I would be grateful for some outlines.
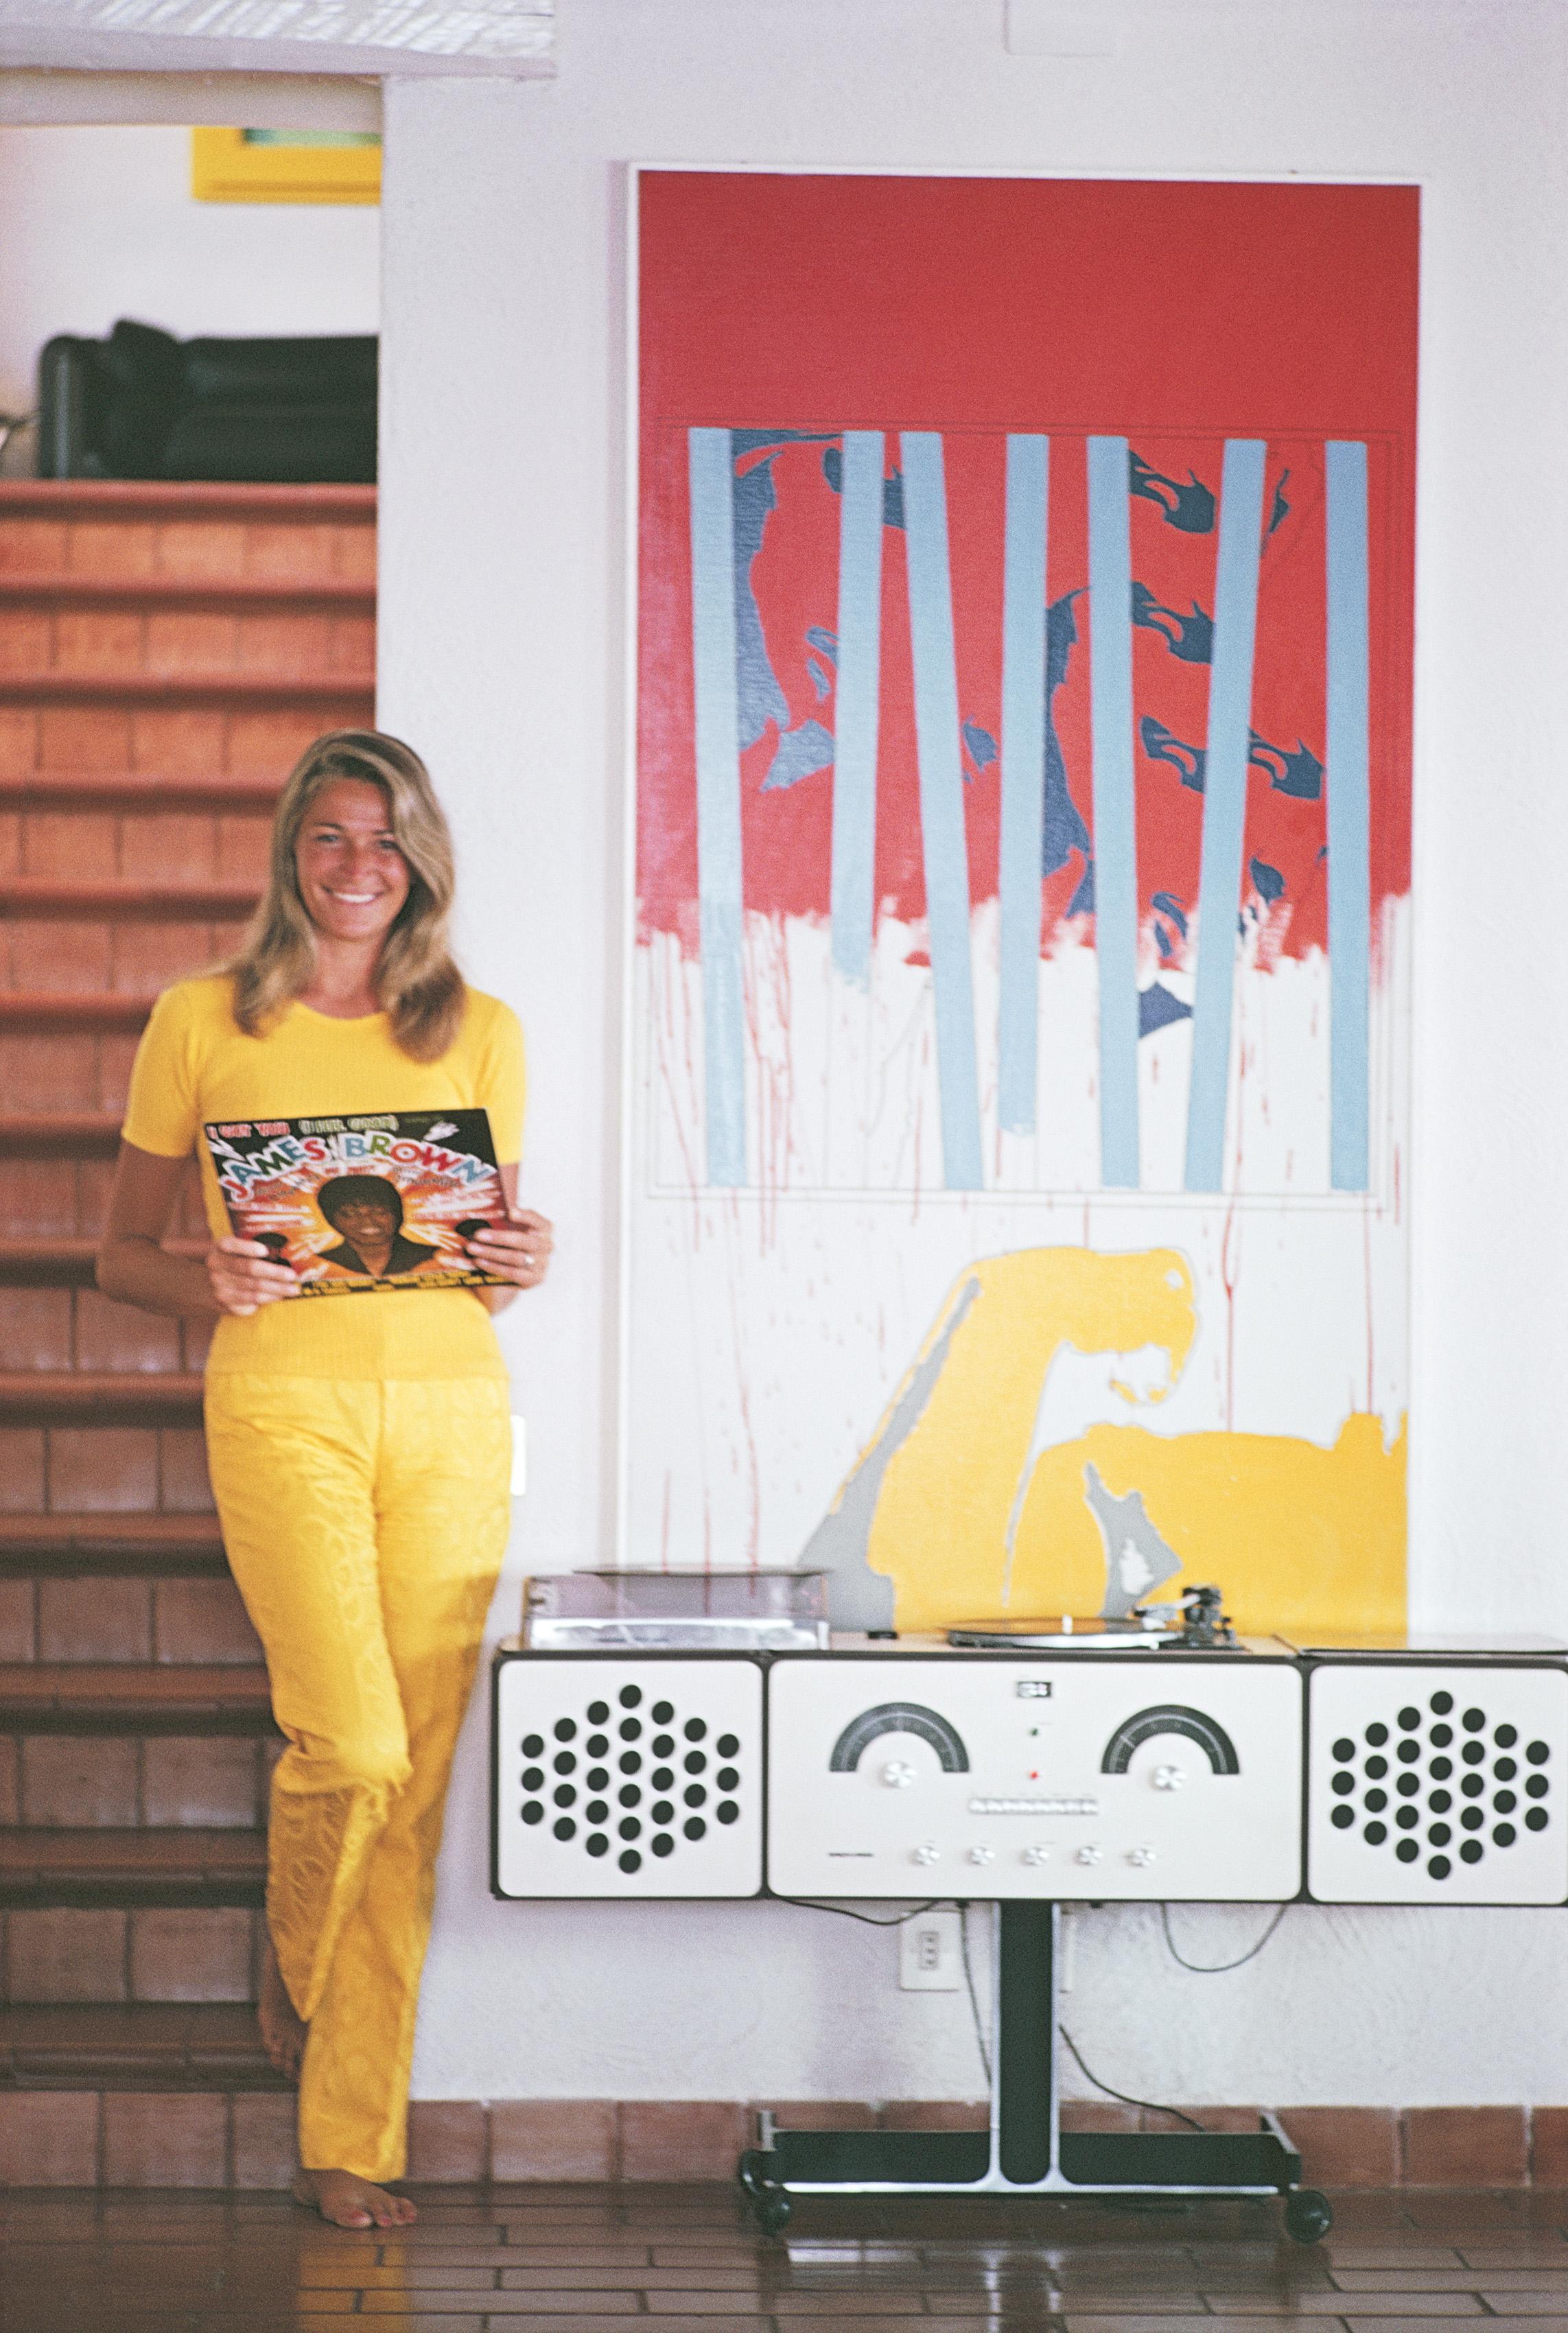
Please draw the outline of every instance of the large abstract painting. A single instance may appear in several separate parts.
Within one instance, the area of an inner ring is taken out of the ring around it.
[[[625,1556],[639,1564],[822,1564],[845,1621],[920,1628],[978,1615],[1105,1611],[1212,1577],[1251,1627],[1392,1627],[1404,1611],[1409,829],[1418,196],[1409,188],[646,172],[640,181],[639,715],[628,1239]]]

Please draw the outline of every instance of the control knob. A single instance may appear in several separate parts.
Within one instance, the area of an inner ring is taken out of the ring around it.
[[[940,1858],[940,1848],[933,1843],[924,1842],[912,1851],[912,1858],[918,1865],[928,1867],[936,1863]]]
[[[1037,1868],[1044,1865],[1049,1860],[1050,1848],[1042,1844],[1030,1847],[1024,1850],[1022,1859],[1026,1866]]]
[[[1128,1863],[1136,1867],[1149,1867],[1157,1860],[1157,1851],[1152,1846],[1143,1845],[1130,1849],[1128,1854]]]
[[[1156,1768],[1151,1777],[1153,1787],[1160,1791],[1173,1791],[1184,1787],[1186,1777],[1184,1770],[1175,1764],[1164,1763]]]
[[[916,1781],[916,1771],[911,1764],[900,1761],[890,1761],[882,1767],[881,1779],[885,1786],[895,1789],[908,1788]]]
[[[967,1851],[967,1859],[972,1865],[982,1866],[987,1865],[995,1859],[995,1850],[990,1845],[977,1844],[970,1847]]]
[[[1084,1844],[1076,1850],[1076,1861],[1082,1866],[1096,1866],[1101,1859],[1102,1850],[1097,1844]]]

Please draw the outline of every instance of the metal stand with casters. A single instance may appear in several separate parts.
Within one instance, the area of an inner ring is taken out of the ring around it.
[[[774,2234],[788,2225],[795,2194],[966,2194],[1022,2196],[1284,2197],[1285,2231],[1300,2243],[1316,2242],[1332,2226],[1332,2207],[1323,2194],[1298,2186],[1302,2161],[1274,2115],[1264,2113],[1256,2133],[1063,2132],[1060,2122],[1056,2049],[1060,1908],[1056,1904],[1007,1903],[994,1906],[996,1975],[989,2130],[967,2132],[791,2131],[776,2129],[771,2112],[759,2116],[759,2145],[741,2156],[738,2175],[758,2225]]]

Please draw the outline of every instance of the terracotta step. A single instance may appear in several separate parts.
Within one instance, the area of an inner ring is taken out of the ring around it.
[[[112,1157],[118,1150],[121,1119],[120,1112],[12,1112],[0,1114],[0,1158]],[[5,996],[0,995],[0,1026],[16,1026],[4,1020]]]
[[[54,1237],[0,1239],[0,1286],[92,1286],[99,1242],[88,1237],[60,1236]],[[207,1253],[207,1241],[171,1238],[164,1243],[166,1252],[186,1257],[199,1257]]]
[[[363,725],[373,706],[373,678],[329,671],[308,674],[266,674],[218,670],[160,674],[134,671],[112,674],[71,674],[44,670],[0,675],[0,704],[212,706],[223,708],[308,705],[331,709],[331,726]]]
[[[55,994],[18,991],[0,993],[0,1032],[76,1032],[99,1033],[139,1032],[156,1002],[156,995],[84,991]]]
[[[282,775],[271,773],[159,774],[137,771],[66,772],[34,771],[22,773],[0,773],[0,811],[85,809],[120,811],[127,814],[209,810],[216,811],[272,811],[282,791]]]
[[[71,1734],[101,1733],[275,1736],[265,1671],[258,1666],[159,1666],[120,1664],[6,1664],[0,1665],[0,1733]]]
[[[377,596],[374,581],[355,578],[324,577],[310,581],[260,577],[101,576],[45,570],[0,572],[0,607],[41,601],[64,607],[219,609],[237,608],[373,611]]]
[[[95,878],[71,882],[29,876],[0,878],[0,915],[25,920],[172,920],[191,922],[241,919],[254,911],[260,895],[256,884],[246,880],[164,884],[125,878]]]
[[[168,1372],[40,1370],[0,1373],[0,1425],[195,1425],[200,1422],[203,1380],[198,1374]]]
[[[289,2086],[271,2070],[262,2050],[254,2011],[245,2003],[13,2006],[0,2010],[0,2087],[49,2088],[284,2089]]]
[[[265,1835],[256,1831],[182,1828],[157,1829],[0,1829],[0,1905],[11,1908],[114,1907],[255,1908],[265,1901],[266,1844]]]
[[[159,481],[10,480],[0,482],[0,524],[13,517],[84,519],[136,516],[164,522],[181,517],[207,520],[238,519],[374,523],[378,493],[374,485],[265,485]]]
[[[0,1514],[0,1579],[132,1578],[136,1579],[222,1578],[227,1570],[217,1519],[210,1515],[134,1514]]]

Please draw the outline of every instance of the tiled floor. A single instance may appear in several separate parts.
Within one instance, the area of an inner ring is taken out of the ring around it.
[[[0,2324],[6,2333],[338,2333],[347,2319],[448,2333],[627,2333],[628,2319],[657,2319],[658,2333],[804,2333],[805,2323],[844,2318],[857,2333],[975,2333],[981,2319],[1069,2333],[1195,2333],[1194,2318],[1222,2319],[1215,2333],[1277,2333],[1281,2318],[1311,2318],[1313,2333],[1439,2333],[1453,2318],[1530,2319],[1530,2333],[1568,2333],[1568,2195],[1540,2191],[1358,2193],[1338,2196],[1336,2228],[1323,2246],[1304,2250],[1282,2238],[1269,2206],[1214,2204],[1140,2214],[1085,2206],[803,2203],[784,2240],[757,2236],[724,2188],[426,2190],[418,2225],[395,2239],[327,2231],[279,2196],[0,2194]]]

